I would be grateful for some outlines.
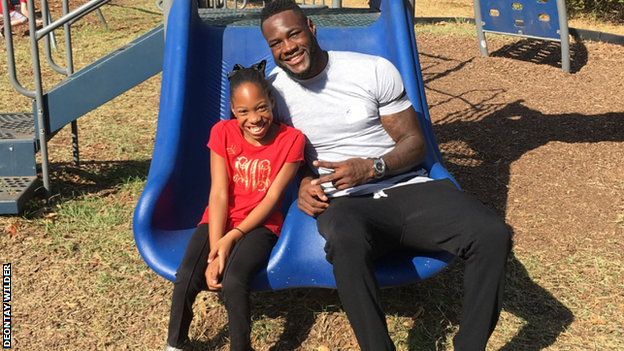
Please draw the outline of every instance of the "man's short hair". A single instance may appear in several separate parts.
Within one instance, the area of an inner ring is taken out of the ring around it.
[[[260,24],[261,27],[265,20],[275,15],[285,11],[291,10],[297,15],[304,19],[308,17],[305,14],[299,6],[294,0],[276,0],[274,1],[267,1],[265,6],[261,12],[261,20]]]

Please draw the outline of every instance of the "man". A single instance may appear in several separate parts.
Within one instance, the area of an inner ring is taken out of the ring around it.
[[[393,250],[403,249],[448,251],[466,260],[464,279],[465,299],[461,315],[460,329],[454,339],[455,350],[484,350],[499,317],[503,296],[506,259],[511,245],[510,233],[505,223],[476,199],[458,190],[450,180],[431,180],[422,170],[413,168],[425,159],[426,147],[414,109],[406,96],[399,72],[391,63],[383,58],[355,53],[322,50],[317,42],[315,25],[292,0],[279,0],[268,3],[262,12],[261,28],[277,66],[270,76],[275,92],[277,115],[286,123],[300,129],[306,136],[306,158],[314,168],[302,176],[299,192],[299,208],[308,215],[316,217],[319,231],[326,240],[327,259],[332,265],[340,298],[362,351],[396,350],[388,332],[373,268],[374,259]]]

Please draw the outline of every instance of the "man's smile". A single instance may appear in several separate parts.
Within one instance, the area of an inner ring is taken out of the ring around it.
[[[284,61],[287,65],[292,67],[297,66],[304,62],[306,57],[305,52],[306,51],[302,51],[294,55],[289,58],[284,59]]]

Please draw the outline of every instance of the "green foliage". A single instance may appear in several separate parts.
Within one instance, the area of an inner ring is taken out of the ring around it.
[[[567,0],[566,5],[569,16],[576,17],[584,15],[588,15],[596,18],[602,20],[624,23],[624,0]]]

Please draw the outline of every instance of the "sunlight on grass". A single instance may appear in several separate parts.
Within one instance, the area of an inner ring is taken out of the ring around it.
[[[423,35],[437,36],[440,35],[458,37],[476,38],[476,31],[474,25],[467,23],[463,23],[459,20],[456,22],[441,22],[430,24],[420,23],[416,23],[415,28],[416,37]]]

